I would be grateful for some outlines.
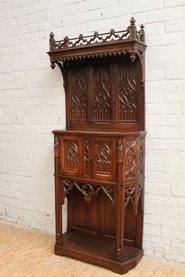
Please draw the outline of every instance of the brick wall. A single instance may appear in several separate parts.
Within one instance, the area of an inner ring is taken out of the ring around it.
[[[146,54],[146,127],[147,133],[146,156],[146,178],[144,244],[145,254],[152,257],[181,262],[185,262],[185,93],[185,0],[179,0],[111,0],[107,1],[92,0],[54,0],[19,0],[15,1],[1,0],[0,5],[1,30],[0,35],[0,128],[0,219],[13,222],[50,232],[54,232],[54,190],[53,167],[53,137],[51,131],[54,129],[65,128],[65,111],[64,94],[61,74],[58,68],[52,71],[49,65],[49,59],[46,53],[49,49],[48,39],[51,31],[55,33],[56,39],[61,39],[66,35],[72,37],[81,34],[91,34],[95,31],[121,30],[128,26],[130,18],[134,16],[138,25],[145,24],[147,49]]]

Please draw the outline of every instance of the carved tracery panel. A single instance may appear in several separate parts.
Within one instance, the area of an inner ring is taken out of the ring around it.
[[[139,154],[138,165],[138,177],[144,177],[144,162],[145,146],[145,138],[146,137],[143,136],[139,137],[139,152],[138,156]]]
[[[131,179],[136,178],[136,171],[137,173],[136,167],[137,163],[136,156],[136,144],[137,140],[134,138],[132,139],[126,139],[126,147],[125,149],[126,153],[125,158],[125,179]]]
[[[94,101],[93,116],[95,121],[110,121],[111,117],[111,100],[110,81],[110,72],[109,67],[105,66],[103,67],[95,67],[93,75],[94,85],[94,98],[93,103]]]
[[[97,158],[96,165],[95,169],[96,173],[110,175],[112,173],[111,166],[111,148],[112,144],[110,143],[97,143],[97,153],[96,151]]]
[[[77,143],[76,143],[72,141],[65,141],[65,155],[64,166],[65,170],[76,171],[78,170],[79,166],[78,164],[79,160],[78,158],[79,152]]]
[[[80,67],[77,69],[73,69],[71,72],[71,106],[72,104],[71,111],[72,112],[71,116],[72,121],[86,121],[87,119],[87,107],[86,82],[86,74],[84,68],[80,68]]]
[[[136,122],[137,120],[137,87],[136,78],[135,74],[136,70],[134,70],[135,64],[127,63],[128,64],[120,63],[119,62],[118,71],[118,85],[119,105],[119,122]]]

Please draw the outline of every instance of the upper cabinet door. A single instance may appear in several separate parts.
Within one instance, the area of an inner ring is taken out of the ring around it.
[[[70,119],[72,123],[82,123],[87,121],[87,114],[88,110],[87,103],[87,78],[86,67],[81,65],[77,65],[79,66],[74,66],[70,68],[70,73],[68,77],[69,79],[69,97],[67,103],[67,109],[70,113]]]
[[[111,138],[104,138],[92,137],[91,140],[91,164],[92,172],[91,170],[92,178],[101,180],[110,181],[115,181],[116,177],[116,154],[115,139]]]
[[[82,174],[82,140],[80,137],[76,136],[61,136],[60,141],[60,152],[59,169],[59,173],[63,175],[74,176],[78,176],[79,178]]]
[[[118,121],[121,123],[136,123],[138,120],[138,95],[137,72],[136,70],[137,62],[133,63],[126,61],[128,62],[119,61],[118,64],[118,77],[117,84],[118,106],[118,112],[119,110]]]

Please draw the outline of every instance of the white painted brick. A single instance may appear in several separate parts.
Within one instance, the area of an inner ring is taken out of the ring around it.
[[[36,19],[33,23],[29,24],[28,25],[28,30],[29,34],[31,32],[39,32],[41,30],[45,30],[46,28],[49,29],[50,25],[49,26],[49,21],[45,20],[42,20],[39,25],[39,27],[36,22],[38,21]],[[39,17],[40,19],[40,16]]]
[[[1,131],[0,136],[0,141],[3,142],[3,141],[10,142],[12,141],[12,134],[10,133],[2,133]]]
[[[52,144],[53,140],[53,136],[50,134],[46,135],[40,134],[36,135],[35,133],[34,138],[34,142],[39,143],[43,143]]]
[[[30,104],[30,99],[28,98],[14,98],[10,100],[12,101],[11,102],[12,106],[16,107],[29,106]],[[26,85],[24,83],[21,84]]]
[[[131,14],[133,13],[137,13],[149,11],[158,10],[162,8],[163,8],[163,2],[160,0],[153,1],[149,1],[145,0],[145,1],[134,3],[131,4]]]
[[[0,65],[0,73],[2,74],[3,73],[7,73],[9,70],[9,66],[7,65]]]
[[[152,237],[152,235],[159,236],[160,236],[160,226],[149,225],[148,223],[147,228],[147,234],[151,235]]]
[[[166,23],[166,27],[165,25],[166,31],[167,32],[178,32],[176,31],[181,32],[179,31],[183,32],[184,30],[185,20],[184,18],[180,20],[174,20],[167,22]]]
[[[19,16],[20,15],[25,15],[26,13],[26,7],[18,7],[20,8],[16,8],[14,9],[12,8],[7,10],[6,12],[6,16],[7,20],[9,18],[14,18]],[[14,2],[10,3],[13,4],[13,3]],[[16,4],[16,1],[15,2]]]
[[[116,0],[102,1],[96,0],[92,0],[94,1],[89,1],[88,4],[89,10],[104,8],[110,6],[116,6]]]
[[[153,45],[159,46],[164,45],[162,46],[166,45],[170,45],[180,43],[182,42],[182,35],[179,33],[175,33],[176,32],[172,33],[167,33],[159,35],[152,35],[147,39],[151,41]]]
[[[173,148],[173,151],[185,151],[185,139],[184,141],[181,137],[181,139],[176,138],[174,139],[169,139],[168,141],[168,145],[166,142],[160,141],[156,143],[156,144],[158,148],[159,149],[170,150],[170,152]]]
[[[180,220],[178,224],[178,229],[184,231],[185,231],[185,220]],[[180,254],[180,253],[179,252],[179,254]]]
[[[17,62],[19,62],[23,61],[21,56],[24,55],[22,54],[27,52],[27,45],[25,44],[18,44],[20,45],[16,45],[14,48],[10,47],[8,49],[8,54],[14,56],[12,55],[16,55],[15,57],[17,58]],[[19,58],[16,54],[20,54],[21,60]],[[26,60],[29,61],[29,59]]]
[[[117,18],[116,18],[115,22],[116,20],[116,29],[119,28],[120,30],[127,29],[127,28],[130,24],[130,20],[132,16],[132,14],[128,14],[130,15],[121,16]],[[145,12],[143,13],[139,13],[136,15],[134,15],[136,22],[136,26],[141,26],[139,25],[144,24],[145,26],[146,18],[146,14]]]
[[[100,30],[99,32],[103,32],[104,31],[106,32],[110,30],[110,29],[114,29],[115,27],[114,19],[108,19],[101,21],[101,20],[93,22],[92,20],[92,22],[88,22],[87,24],[88,32],[93,33],[94,33],[94,31]],[[101,29],[100,28],[101,25]]]
[[[182,58],[178,56],[179,57],[172,57],[171,59],[167,58],[163,58],[151,59],[149,61],[149,67],[157,69],[160,68],[158,69],[165,68],[177,68],[182,66]]]
[[[148,32],[148,34],[152,35],[159,34],[157,35],[161,34],[164,34],[165,32],[165,23],[163,22],[156,22],[158,23],[152,22],[154,23],[147,23],[145,29],[147,28]],[[150,51],[150,46],[148,50],[147,48],[147,52]],[[160,45],[159,48],[162,48]],[[156,54],[155,52],[155,56],[157,56]]]
[[[185,197],[185,186],[183,185],[177,187],[175,186],[171,186],[171,194],[174,196]]]
[[[180,137],[183,139],[185,139],[185,128],[181,128],[179,131],[180,133]]]
[[[58,8],[63,6],[68,5],[69,9],[71,8],[69,7],[73,6],[68,4],[73,4],[76,2],[73,0],[63,0],[62,2],[59,0],[54,0],[56,1],[52,1],[52,7],[54,8]]]
[[[156,70],[155,68],[153,69],[148,70],[146,77],[146,81],[151,80],[162,80],[164,79],[165,71],[162,67],[162,69],[157,68]]]
[[[20,125],[20,132],[26,134],[36,134],[40,133],[40,125],[36,125],[28,123],[30,124],[28,125]],[[30,145],[32,145],[31,143]]]
[[[55,106],[51,104],[53,106],[41,106],[40,109],[40,113],[45,115],[49,115],[58,114],[56,115],[60,114],[64,114],[65,112],[65,110],[60,106],[62,105],[56,106]],[[60,100],[57,104],[61,102],[61,98],[58,100]]]
[[[36,115],[39,114],[39,106],[37,106],[29,105],[29,102],[27,106],[22,105],[24,106],[20,105],[19,108],[19,113],[25,115],[31,115],[29,114],[33,115],[32,114]]]
[[[168,8],[164,8],[156,12],[156,10],[152,11],[153,12],[148,12],[146,16],[147,22],[151,23],[162,22],[168,22],[170,20],[177,19],[181,18],[181,6],[176,6],[178,7]],[[168,44],[167,42],[166,44]]]
[[[164,0],[164,6],[166,7],[170,7],[174,6],[174,7],[178,6],[185,5],[185,0]]]
[[[149,105],[150,103],[152,104],[156,103],[154,104],[160,104],[162,101],[162,97],[161,92],[158,92],[154,91],[156,92],[151,92],[146,95],[146,100]]]
[[[30,69],[29,68],[29,63],[27,62],[23,62],[25,63],[21,62],[21,64],[19,61],[18,63],[12,64],[11,65],[9,68],[9,72],[16,72],[17,71],[21,72],[22,71]]]
[[[10,124],[27,124],[28,122],[28,117],[25,115],[11,115],[9,120]]]
[[[19,133],[20,127],[19,125],[12,125],[14,124],[9,125],[11,124],[5,125],[5,123],[2,127],[2,131],[5,133]]]
[[[179,174],[172,174],[174,173],[167,174],[163,172],[150,172],[146,175],[149,177],[147,177],[149,182],[154,182],[158,184],[165,184],[163,183],[171,185],[173,185],[175,181],[177,185],[178,183],[179,185],[179,179],[180,179],[178,175]]]
[[[173,104],[175,105],[167,104],[150,104],[150,108],[147,108],[146,106],[146,113],[150,115],[155,115],[153,114],[161,115],[159,114],[163,115],[170,114],[168,113],[176,115],[179,114],[179,104],[177,103]]]
[[[145,224],[155,225],[160,226],[161,222],[161,218],[158,214],[158,216],[154,215],[152,216],[148,214],[145,216]],[[150,239],[151,241],[151,238],[149,235]]]
[[[174,91],[170,92],[167,92],[163,93],[162,97],[163,101],[163,103],[179,103],[180,97],[180,93],[175,91],[175,88]]]
[[[10,83],[6,82],[1,82],[1,89],[5,90],[9,90],[11,88]]]
[[[171,69],[165,69],[165,79],[168,80],[184,80],[185,70],[182,68],[173,68]]]
[[[26,14],[35,13],[40,12],[42,9],[42,3],[40,2],[34,2],[36,3],[32,3],[28,5],[26,5]]]
[[[88,10],[88,1],[82,1],[84,2],[79,3],[81,2],[75,4],[75,8],[76,12],[73,11],[73,15],[74,14],[76,13],[76,14],[84,12],[87,12]],[[74,7],[73,5],[72,7]]]
[[[160,115],[154,115],[156,116],[152,115],[148,115],[146,119],[146,123],[147,127],[149,125],[155,127],[156,125],[159,126],[164,126],[166,125],[166,121],[165,117],[161,117]],[[150,103],[149,101],[148,103]]]
[[[166,118],[166,125],[169,126],[177,126],[184,127],[185,125],[185,116],[179,115],[173,116],[175,115],[167,115]]]
[[[1,47],[4,46],[4,47],[11,46],[15,46],[17,43],[17,37],[15,36],[11,37],[4,38],[2,41],[1,39]]]
[[[75,14],[74,20],[75,24],[77,24],[84,23],[88,21],[88,13],[80,13],[76,15]]]
[[[120,16],[130,15],[130,5],[125,5],[121,6],[113,6],[106,8],[102,8],[100,11],[101,19],[111,18],[114,17],[114,18]]]

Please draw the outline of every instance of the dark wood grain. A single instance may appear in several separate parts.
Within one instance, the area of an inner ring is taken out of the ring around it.
[[[50,49],[49,54],[52,68],[58,65],[62,73],[64,81],[64,88],[66,95],[66,130],[54,130],[55,160],[55,191],[56,213],[56,236],[55,253],[59,255],[65,255],[109,268],[118,273],[123,274],[136,265],[143,255],[142,245],[143,229],[144,175],[145,147],[145,119],[144,94],[145,90],[144,79],[144,53],[146,46],[144,42],[144,25],[138,32],[135,25],[135,20],[131,18],[130,25],[126,30],[118,32],[113,31],[99,35],[96,31],[92,37],[80,35],[77,39],[65,37],[64,40],[55,41],[53,33],[50,34]],[[66,200],[68,207],[67,216],[67,232],[62,235],[62,206]]]

